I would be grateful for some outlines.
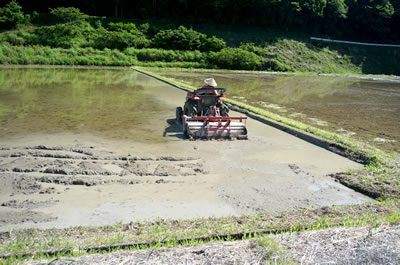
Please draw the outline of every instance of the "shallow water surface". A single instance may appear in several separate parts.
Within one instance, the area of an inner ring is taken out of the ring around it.
[[[305,76],[283,75],[260,73],[239,73],[235,72],[217,73],[198,71],[179,71],[167,69],[156,69],[158,74],[197,86],[202,86],[205,78],[212,77],[216,79],[218,86],[228,88],[227,97],[256,106],[292,119],[300,121],[313,126],[353,137],[370,143],[385,150],[400,152],[400,82],[378,81],[339,77],[317,76]]]
[[[131,70],[69,69],[14,69],[0,69],[0,139],[30,133],[54,133],[65,132],[82,133],[87,132],[95,135],[119,139],[130,139],[156,142],[164,141],[162,135],[167,119],[175,116],[175,103],[163,99],[167,86],[158,81]]]

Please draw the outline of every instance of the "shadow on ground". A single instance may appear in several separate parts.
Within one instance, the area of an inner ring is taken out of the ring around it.
[[[167,124],[168,124],[163,133],[163,137],[169,136],[170,137],[176,137],[180,139],[185,139],[182,128],[183,127],[179,124],[175,118],[173,119],[167,119]]]

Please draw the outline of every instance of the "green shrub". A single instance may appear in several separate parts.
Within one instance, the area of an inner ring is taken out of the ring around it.
[[[157,48],[167,49],[174,50],[193,50],[214,51],[218,51],[225,47],[226,43],[221,39],[214,36],[209,38],[204,34],[191,29],[188,29],[181,25],[178,29],[173,29],[161,30],[154,36],[152,45]]]
[[[136,25],[133,23],[124,23],[120,22],[116,23],[111,22],[107,25],[107,29],[110,31],[125,32],[131,33],[135,35],[142,35],[143,33],[137,29]]]
[[[247,51],[240,48],[226,48],[218,52],[210,52],[208,59],[209,63],[218,67],[219,68],[231,69],[242,70],[255,70],[260,68],[263,63],[263,57],[259,56],[252,52]]]
[[[190,62],[162,62],[159,61],[155,62],[138,62],[137,64],[138,66],[155,67],[160,67],[165,68],[169,67],[176,68],[209,68],[207,64],[206,63]]]
[[[32,43],[33,38],[34,40],[34,36],[31,32],[23,30],[18,30],[20,31],[15,31],[5,32],[0,34],[0,41],[4,41],[9,43],[13,45],[23,45]]]
[[[138,31],[138,34],[133,34],[125,31],[119,32],[121,31],[109,31],[104,28],[98,28],[94,36],[92,46],[96,48],[102,49],[107,48],[114,49],[118,49],[122,50],[128,47],[143,48],[150,46],[151,41],[146,38],[142,32]]]
[[[139,61],[153,62],[157,61],[162,62],[199,62],[204,61],[205,57],[200,51],[178,51],[158,49],[151,48],[145,49],[138,49],[128,48],[123,52],[128,55],[136,56]]]
[[[149,31],[150,27],[149,23],[143,23],[145,24],[141,24],[139,27],[139,30],[143,33],[145,34]]]
[[[266,60],[264,66],[265,70],[271,71],[282,72],[294,72],[296,71],[292,67],[281,62],[275,59],[268,59],[270,60]]]
[[[57,47],[66,48],[75,47],[88,46],[88,36],[95,34],[94,33],[94,28],[88,23],[83,21],[76,23],[71,23],[59,24],[52,26],[45,26],[37,28],[34,33],[33,44],[37,44],[45,46]]]
[[[200,50],[207,51],[219,51],[225,48],[226,46],[226,42],[222,39],[215,37],[217,36],[213,36],[211,37],[206,39],[202,41],[202,46],[201,44]]]
[[[201,44],[201,38],[205,39],[206,37],[205,35],[194,30],[185,28],[184,26],[181,26],[177,29],[172,29],[162,30],[157,33],[154,37],[153,41],[153,45],[158,48],[178,50],[196,50],[200,48]]]
[[[36,64],[59,65],[92,65],[123,66],[128,66],[135,65],[137,61],[135,56],[129,56],[117,50],[110,50],[108,49],[104,51],[96,50],[90,47],[88,48],[73,48],[67,49],[38,46],[31,46],[25,47],[17,46],[13,46],[8,43],[0,43],[0,56],[2,64]]]
[[[64,8],[66,7],[59,7],[52,9],[50,7],[51,14],[57,17],[63,21],[64,23],[71,22],[82,21],[89,17],[85,14],[81,12],[80,11],[78,8],[70,7]]]
[[[267,49],[257,46],[253,43],[241,43],[240,46],[240,48],[247,51],[252,52],[258,55],[263,57],[267,55],[268,52]]]

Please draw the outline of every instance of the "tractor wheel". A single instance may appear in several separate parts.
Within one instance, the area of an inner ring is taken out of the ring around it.
[[[220,110],[221,116],[229,116],[229,109],[226,104],[222,103],[221,104]]]
[[[192,103],[193,102],[189,102],[186,107],[185,111],[185,115],[190,116],[190,117],[197,116],[197,105]]]
[[[190,133],[188,129],[185,129],[184,131],[184,135],[185,139],[192,140],[193,140],[193,137]]]
[[[182,107],[177,107],[176,110],[176,119],[180,124],[182,121],[183,112]]]

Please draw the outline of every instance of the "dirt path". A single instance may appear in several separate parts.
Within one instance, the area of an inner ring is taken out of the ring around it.
[[[154,95],[158,100],[169,103],[171,114],[165,120],[151,121],[154,125],[152,133],[159,133],[161,141],[156,143],[99,137],[87,132],[78,133],[67,132],[60,134],[34,134],[14,135],[0,141],[0,231],[16,227],[37,227],[42,228],[108,224],[158,218],[190,218],[194,217],[236,215],[261,211],[277,211],[290,209],[362,203],[367,198],[335,182],[328,174],[362,167],[356,163],[253,120],[248,120],[249,141],[190,141],[182,139],[182,135],[173,120],[176,106],[181,104],[185,94],[181,91],[160,83],[160,91]]]

